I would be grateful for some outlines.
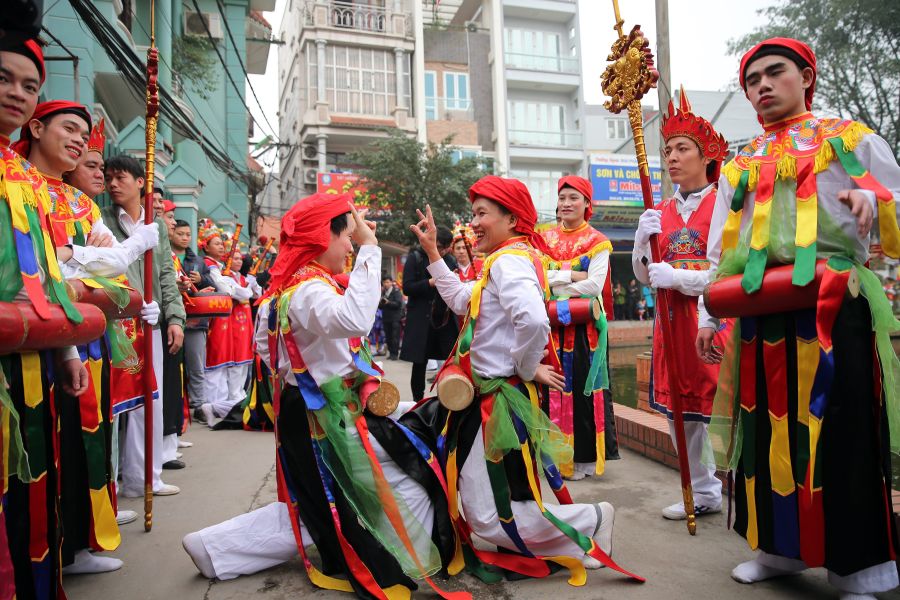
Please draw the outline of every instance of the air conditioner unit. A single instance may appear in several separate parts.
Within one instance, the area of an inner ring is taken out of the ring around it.
[[[302,147],[302,155],[305,160],[318,160],[318,150],[316,146],[311,144],[304,144]]]
[[[221,19],[221,15],[214,13],[184,11],[184,33],[187,35],[206,37],[208,32],[213,39],[223,39],[223,31]]]
[[[317,182],[317,176],[318,172],[317,169],[312,168],[310,169],[306,169],[304,174],[305,182],[309,184],[313,184]]]

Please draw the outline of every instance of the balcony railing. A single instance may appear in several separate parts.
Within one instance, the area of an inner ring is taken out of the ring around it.
[[[510,145],[574,149],[580,149],[582,146],[582,134],[578,132],[552,131],[540,131],[511,129],[508,132]]]
[[[541,55],[511,52],[504,52],[506,67],[518,69],[578,74],[579,70],[578,59],[573,57]]]
[[[474,120],[474,109],[471,99],[455,98],[431,97],[425,97],[426,120],[465,120],[469,121]]]
[[[329,7],[328,18],[328,24],[335,27],[382,33],[386,31],[387,15],[383,7],[359,5],[348,2],[332,2]]]

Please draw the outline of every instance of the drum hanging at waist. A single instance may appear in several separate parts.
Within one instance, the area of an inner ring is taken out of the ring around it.
[[[83,322],[79,324],[72,323],[66,316],[62,306],[50,304],[50,318],[42,319],[36,312],[32,304],[25,302],[0,302],[0,354],[51,349],[87,344],[103,336],[106,328],[106,317],[101,309],[91,304],[75,303],[75,308],[83,316]]]
[[[188,317],[225,317],[230,315],[232,311],[233,302],[230,296],[215,292],[200,292],[195,295],[189,296],[185,302],[185,310]]]
[[[551,300],[546,304],[551,326],[554,327],[593,323],[602,315],[602,308],[599,299],[595,297],[579,297],[557,300]]]
[[[815,307],[817,303],[819,290],[826,267],[826,260],[818,260],[816,266],[815,277],[808,285],[801,287],[793,285],[792,281],[794,265],[785,265],[767,268],[764,274],[760,289],[750,295],[742,288],[742,274],[737,274],[709,283],[704,290],[703,294],[705,309],[713,316],[719,318],[759,316],[769,314],[795,311]],[[848,284],[848,293],[855,298],[859,292],[859,276],[854,267],[851,272]]]

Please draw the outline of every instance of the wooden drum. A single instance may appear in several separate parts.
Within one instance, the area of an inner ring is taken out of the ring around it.
[[[547,303],[547,308],[551,326],[556,327],[589,323],[594,323],[602,313],[602,305],[597,297],[577,297],[561,300],[552,300]]]
[[[0,354],[44,350],[86,344],[103,337],[106,327],[106,317],[101,309],[91,304],[75,303],[75,307],[85,320],[80,324],[74,324],[66,316],[62,306],[50,304],[50,319],[42,319],[36,312],[32,304],[24,302],[0,302]]]
[[[709,283],[706,287],[703,294],[705,308],[713,316],[719,318],[747,317],[800,310],[815,307],[817,303],[819,290],[826,267],[826,262],[820,259],[816,266],[815,279],[803,287],[793,286],[792,279],[794,265],[788,265],[766,268],[760,289],[752,294],[747,294],[741,286],[742,278],[740,274]],[[854,267],[851,272],[848,284],[848,293],[855,298],[859,292],[859,277]]]
[[[188,318],[201,318],[226,317],[231,314],[233,305],[231,297],[217,292],[199,292],[196,294],[188,297],[184,302],[186,314]]]
[[[439,401],[446,409],[453,411],[460,411],[465,409],[474,401],[474,387],[469,377],[460,366],[451,363],[444,366],[437,378],[437,393]]]
[[[142,295],[136,290],[129,288],[123,288],[128,293],[129,299],[128,304],[121,308],[113,302],[108,293],[101,288],[96,288],[88,286],[80,280],[68,280],[67,283],[74,292],[74,301],[94,305],[101,309],[108,319],[115,320],[139,316],[143,305]]]

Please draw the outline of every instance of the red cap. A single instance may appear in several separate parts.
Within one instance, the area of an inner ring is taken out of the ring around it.
[[[58,114],[67,113],[74,114],[84,119],[87,123],[89,129],[92,129],[92,120],[90,114],[85,106],[74,102],[63,100],[52,100],[38,104],[30,120],[38,120]],[[29,153],[32,140],[31,128],[27,124],[22,127],[19,140],[12,144],[11,148],[22,157],[27,159]]]
[[[816,55],[808,45],[796,39],[779,37],[775,37],[760,42],[743,55],[740,63],[739,80],[741,87],[746,91],[745,73],[750,63],[761,57],[774,54],[786,56],[796,63],[805,62],[813,71],[813,79],[811,85],[805,90],[805,101],[806,109],[810,111],[814,94],[817,72]],[[758,116],[759,120],[762,124],[762,119]]]
[[[587,205],[585,209],[585,220],[589,220],[593,214],[592,195],[593,187],[589,180],[582,177],[574,175],[570,175],[562,178],[558,181],[558,193],[565,187],[570,187],[583,195],[587,201]]]
[[[172,211],[176,210],[176,206],[174,202],[170,200],[166,199],[164,200],[163,201],[163,213]]]

